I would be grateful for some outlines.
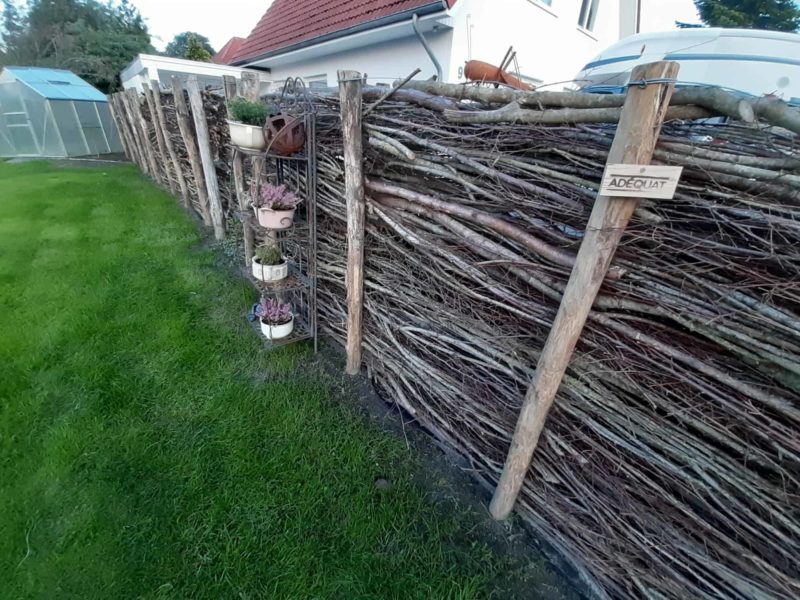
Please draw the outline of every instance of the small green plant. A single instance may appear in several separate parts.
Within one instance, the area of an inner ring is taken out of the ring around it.
[[[238,97],[228,102],[228,111],[230,120],[248,125],[259,126],[263,126],[270,112],[270,107],[262,102],[255,102],[249,101],[242,97]]]
[[[267,246],[261,246],[255,249],[255,257],[258,263],[265,266],[271,266],[278,265],[284,262],[283,258],[279,249],[274,246],[269,247]]]

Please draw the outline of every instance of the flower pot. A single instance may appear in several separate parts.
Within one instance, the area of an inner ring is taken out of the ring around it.
[[[274,340],[284,338],[288,336],[292,333],[294,324],[293,316],[290,321],[284,324],[278,325],[271,325],[262,320],[260,323],[262,332],[265,337],[270,340]]]
[[[266,141],[264,137],[263,130],[260,126],[255,126],[231,121],[227,121],[230,133],[231,143],[236,146],[249,149],[258,150],[264,149],[266,145]]]
[[[268,282],[272,282],[279,281],[287,277],[288,273],[288,263],[285,261],[277,265],[262,265],[255,256],[252,259],[252,275],[258,280]]]
[[[255,208],[259,225],[268,229],[286,229],[292,226],[295,212],[295,209],[287,210],[274,210],[262,207]]]
[[[297,153],[304,147],[305,141],[305,130],[303,121],[295,117],[281,114],[268,119],[264,127],[264,135],[270,152],[283,156],[288,156]]]

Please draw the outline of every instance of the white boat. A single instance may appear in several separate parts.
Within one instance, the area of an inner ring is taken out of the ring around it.
[[[721,87],[756,97],[771,94],[800,106],[800,34],[759,30],[708,28],[693,28],[665,32],[633,35],[614,44],[585,66],[575,79],[578,86],[585,91],[613,93],[621,91],[628,82],[631,70],[637,65],[662,60],[677,61],[680,65],[678,85],[708,85]]]

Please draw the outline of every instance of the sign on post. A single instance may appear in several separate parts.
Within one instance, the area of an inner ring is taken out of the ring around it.
[[[684,167],[623,164],[608,164],[606,168],[603,177],[599,194],[604,196],[629,197],[660,199],[673,199],[683,168]]]

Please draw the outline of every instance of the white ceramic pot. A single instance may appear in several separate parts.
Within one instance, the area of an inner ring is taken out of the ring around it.
[[[287,210],[273,210],[268,208],[260,207],[256,209],[257,220],[260,226],[269,229],[277,230],[286,229],[292,226],[294,218],[295,209]]]
[[[256,257],[252,257],[252,275],[258,280],[268,282],[280,281],[288,276],[288,263],[285,261],[277,265],[263,265],[258,261]]]
[[[284,338],[288,336],[293,332],[294,320],[292,316],[292,320],[287,323],[280,325],[271,325],[262,321],[260,323],[262,332],[265,337],[270,340],[274,340]]]
[[[229,127],[231,142],[233,145],[244,148],[256,150],[261,150],[266,147],[266,143],[262,127],[258,126],[249,125],[237,122],[227,121]]]

